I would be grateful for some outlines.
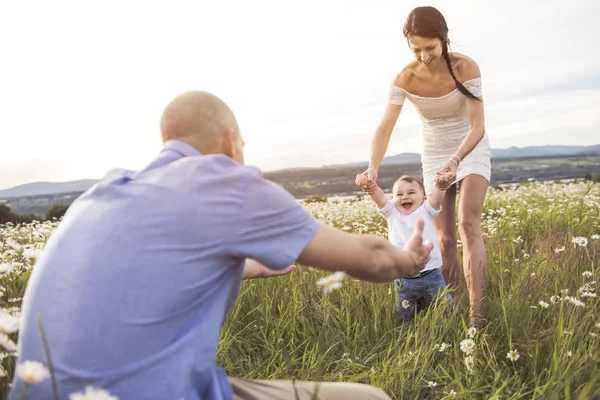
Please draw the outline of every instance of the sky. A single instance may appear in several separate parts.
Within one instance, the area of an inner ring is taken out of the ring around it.
[[[550,144],[583,145],[600,144],[600,58],[596,26],[600,3],[593,0],[547,1],[504,0],[500,1],[464,0],[421,2],[409,0],[253,0],[137,1],[133,0],[0,2],[0,44],[4,58],[0,66],[0,189],[36,181],[62,181],[101,177],[112,168],[141,169],[162,149],[158,123],[164,106],[179,93],[195,89],[210,91],[222,99],[234,110],[246,143],[246,162],[265,171],[369,160],[369,142],[381,118],[392,80],[412,57],[402,33],[403,22],[413,7],[433,4],[446,16],[453,49],[476,60],[482,72],[486,127],[493,148]],[[406,101],[386,154],[421,151],[421,126],[414,108]]]

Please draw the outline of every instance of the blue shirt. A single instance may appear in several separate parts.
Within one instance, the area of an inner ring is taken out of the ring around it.
[[[125,171],[110,173],[75,201],[49,240],[33,271],[23,300],[18,362],[34,360],[47,365],[37,324],[40,315],[46,332],[61,399],[90,385],[109,390],[121,400],[233,399],[227,375],[215,363],[217,344],[224,319],[238,296],[245,257],[251,257],[273,269],[282,269],[293,263],[317,232],[318,222],[281,187],[265,179],[258,169],[240,164],[225,155],[202,155],[191,146],[177,141],[168,141],[159,156],[141,172]],[[28,388],[27,399],[52,400],[50,380]],[[18,399],[23,383],[16,377],[9,399]]]

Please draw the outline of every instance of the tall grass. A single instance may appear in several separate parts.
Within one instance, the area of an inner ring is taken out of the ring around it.
[[[568,184],[529,184],[507,189],[490,189],[483,215],[483,229],[489,260],[485,300],[489,324],[474,335],[473,367],[468,368],[459,342],[468,338],[468,305],[465,295],[453,308],[442,304],[419,313],[413,323],[402,325],[394,320],[395,293],[392,285],[361,282],[347,276],[341,289],[325,295],[316,283],[325,273],[303,265],[286,277],[244,281],[237,303],[227,319],[219,343],[218,362],[230,375],[254,379],[288,379],[363,382],[382,388],[396,399],[432,399],[451,398],[474,399],[577,399],[600,398],[600,305],[595,288],[599,278],[598,263],[600,224],[600,185],[581,182]],[[18,267],[2,279],[5,292],[0,301],[0,306],[17,311],[33,260],[23,257],[32,249],[41,247],[56,224],[47,223],[0,227],[0,263],[13,263]],[[350,232],[387,235],[385,222],[367,199],[350,202],[305,204],[318,219]],[[2,393],[6,392],[14,366],[14,358],[7,354],[2,363],[8,376],[0,380]],[[574,236],[589,239],[586,246],[573,244]],[[515,362],[507,358],[507,353],[515,349],[519,356]],[[15,251],[13,242],[20,243],[22,247]],[[441,343],[451,346],[440,352]]]

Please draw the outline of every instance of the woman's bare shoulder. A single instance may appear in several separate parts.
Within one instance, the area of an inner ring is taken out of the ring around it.
[[[408,91],[408,89],[415,76],[416,68],[420,65],[414,60],[413,60],[403,68],[400,72],[395,78],[393,83],[394,85]]]
[[[480,68],[475,60],[463,54],[453,52],[452,55],[455,72],[459,81],[464,82],[477,78],[481,76]]]

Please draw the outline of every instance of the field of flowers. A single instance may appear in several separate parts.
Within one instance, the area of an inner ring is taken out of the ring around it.
[[[596,281],[600,279],[598,257],[600,246],[600,185],[587,182],[569,183],[535,183],[500,189],[490,189],[483,215],[483,230],[488,251],[487,292],[488,325],[478,330],[468,325],[468,305],[465,299],[450,310],[439,307],[420,313],[412,324],[403,326],[394,321],[394,285],[360,282],[348,276],[342,278],[340,287],[326,294],[318,283],[326,274],[304,265],[285,277],[247,281],[242,284],[239,300],[227,319],[219,344],[218,361],[230,375],[251,378],[345,381],[369,383],[384,389],[395,399],[600,399],[600,304],[596,292]],[[0,340],[1,356],[0,399],[4,399],[14,373],[36,375],[35,365],[15,366],[14,355],[18,338],[18,323],[21,301],[30,271],[39,253],[58,221],[17,226],[0,226],[0,273],[2,277],[0,305]],[[305,204],[318,219],[349,232],[387,235],[385,222],[367,199],[351,201]],[[42,369],[38,378],[46,378]]]

